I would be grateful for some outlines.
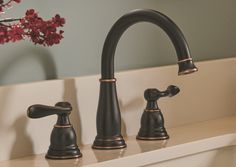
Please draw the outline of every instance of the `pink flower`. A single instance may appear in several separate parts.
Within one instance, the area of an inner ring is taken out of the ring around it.
[[[55,15],[54,19],[53,17],[52,20],[52,21],[58,25],[59,26],[63,26],[65,23],[65,19],[60,17],[60,16],[59,14]]]
[[[23,39],[24,31],[21,27],[17,26],[13,26],[12,29],[9,30],[7,36],[8,34],[9,40],[13,42],[18,41],[22,39]]]
[[[13,0],[14,2],[19,3],[22,1],[20,0]]]
[[[1,23],[1,19],[0,22],[0,44],[3,44],[9,42],[15,42],[26,38],[27,36],[34,44],[38,44],[46,46],[51,46],[55,44],[59,44],[61,39],[63,38],[63,35],[61,35],[65,32],[61,30],[58,30],[59,27],[63,27],[65,23],[65,19],[61,17],[60,17],[59,13],[52,18],[48,20],[44,20],[40,17],[39,17],[37,11],[36,13],[34,9],[28,9],[26,12],[24,17],[20,19],[16,19],[19,21],[12,24],[7,24],[9,25],[4,24],[4,19]],[[4,0],[0,0],[0,12],[2,11],[1,4],[1,3],[4,4]],[[9,3],[13,1],[19,3],[22,1],[20,0],[11,0],[7,3]],[[11,21],[17,21],[13,19],[12,19]],[[8,21],[5,22],[9,22],[9,19]]]

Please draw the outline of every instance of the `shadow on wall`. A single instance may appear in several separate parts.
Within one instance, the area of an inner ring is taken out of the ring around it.
[[[5,87],[5,89],[0,89],[0,143],[5,143],[3,142],[8,140],[8,137],[7,136],[10,130],[8,129],[11,129],[12,131],[12,126],[7,124],[7,119],[5,115],[5,114],[9,114],[7,113],[6,113],[5,109],[7,105],[7,102],[9,99],[10,98],[9,95],[11,92],[11,91],[10,87]],[[4,155],[2,155],[6,152],[2,150],[0,150],[0,160],[5,159]],[[0,148],[3,149],[3,147]]]
[[[10,158],[11,159],[19,157],[22,155],[25,155],[26,152],[29,155],[34,153],[33,147],[33,143],[30,137],[27,133],[26,131],[27,127],[28,121],[26,117],[26,115],[21,115],[23,116],[18,117],[13,124],[11,128],[15,131],[15,135],[16,135],[15,141],[12,147]]]
[[[4,83],[3,81],[5,76],[7,76],[8,71],[16,64],[21,60],[23,59],[32,58],[32,57],[37,61],[39,62],[42,67],[43,71],[44,69],[45,78],[46,80],[55,79],[57,78],[57,75],[56,66],[51,53],[46,49],[41,47],[33,46],[29,47],[23,47],[20,49],[18,49],[12,53],[12,58],[7,61],[2,65],[0,67],[0,85],[3,85]]]
[[[132,99],[132,100],[125,104],[124,104],[120,98],[119,101],[118,99],[121,113],[121,133],[123,137],[127,137],[128,135],[132,135],[134,134],[129,134],[127,133],[127,129],[125,121],[123,118],[124,113],[125,114],[130,114],[126,112],[132,110],[136,110],[138,108],[142,108],[144,102],[142,98],[140,97],[138,98]]]
[[[0,90],[0,137],[4,142],[9,142],[10,133],[15,133],[15,139],[12,145],[10,146],[12,150],[5,150],[0,150],[0,154],[4,154],[10,153],[9,157],[6,157],[6,155],[3,155],[3,157],[0,155],[0,159],[3,158],[4,157],[9,159],[24,156],[31,155],[33,152],[33,143],[31,139],[29,134],[26,132],[28,124],[28,119],[26,115],[26,110],[28,106],[25,106],[25,108],[19,108],[19,110],[25,110],[25,112],[20,112],[16,111],[15,113],[9,113],[14,111],[9,110],[9,105],[14,105],[14,101],[10,103],[12,94],[14,94],[14,87],[2,87]],[[20,60],[28,58],[33,55],[36,60],[40,62],[45,75],[45,79],[50,80],[48,79],[53,79],[57,78],[57,73],[55,64],[52,56],[48,50],[41,48],[34,47],[30,47],[25,49],[19,50],[15,52],[15,57],[8,61],[2,66],[0,68],[0,84],[2,83],[2,79],[6,76],[9,69],[16,63]],[[8,121],[10,116],[10,120],[14,120],[12,124]],[[5,147],[3,148],[10,149],[10,148]],[[25,114],[18,114],[23,113]]]
[[[71,114],[70,117],[71,124],[72,124],[75,130],[77,137],[77,144],[79,145],[83,145],[81,135],[82,135],[81,126],[81,119],[79,110],[78,105],[78,101],[76,91],[77,93],[75,79],[68,79],[64,81],[64,98],[63,96],[64,101],[68,101],[72,105],[73,109]]]

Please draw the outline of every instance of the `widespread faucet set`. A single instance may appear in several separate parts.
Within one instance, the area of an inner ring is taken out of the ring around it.
[[[178,75],[188,74],[197,71],[197,69],[193,63],[190,53],[188,45],[181,31],[173,21],[162,13],[148,9],[139,9],[130,12],[120,18],[112,27],[106,38],[102,53],[102,60],[100,86],[100,91],[96,122],[97,126],[97,135],[91,148],[98,149],[114,149],[125,148],[126,144],[121,133],[121,118],[116,89],[116,79],[114,76],[114,57],[117,44],[124,31],[132,25],[139,22],[149,22],[155,24],[165,31],[171,40],[175,48],[177,54],[179,69]],[[30,106],[28,110],[28,116],[31,118],[38,118],[54,114],[58,114],[58,119],[56,125],[55,124],[51,136],[51,143],[46,158],[55,159],[64,159],[81,157],[81,154],[76,143],[76,137],[74,129],[70,123],[68,115],[69,115],[72,109],[69,103],[65,102],[60,102],[54,107],[39,105]],[[141,127],[137,136],[137,139],[146,140],[155,140],[168,139],[169,137],[164,127],[164,118],[157,104],[157,100],[161,97],[168,96],[174,96],[179,92],[179,88],[172,85],[167,88],[167,91],[160,91],[157,89],[147,89],[144,94],[147,104],[141,119]]]

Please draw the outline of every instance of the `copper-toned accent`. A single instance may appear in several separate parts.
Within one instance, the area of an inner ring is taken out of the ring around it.
[[[97,146],[93,145],[92,148],[97,149],[116,149],[125,148],[126,146],[127,145],[115,146],[110,147],[102,146]]]
[[[49,159],[69,159],[78,158],[82,157],[82,154],[77,155],[65,156],[56,156],[48,155],[48,153],[45,157]]]
[[[92,146],[92,148],[97,149],[105,150],[112,149],[116,149],[125,148],[127,146],[122,136],[114,136],[112,137],[102,138],[96,137],[94,142]]]
[[[183,75],[192,73],[198,71],[198,69],[196,68],[192,68],[194,69],[189,69],[178,73],[178,75]]]
[[[95,139],[98,141],[118,141],[124,139],[120,137],[116,137],[118,138],[108,139]]]
[[[143,111],[148,112],[160,112],[160,109],[146,109]]]
[[[188,59],[184,59],[177,62],[180,63],[188,61],[192,61],[192,58],[186,58]]]
[[[54,125],[55,128],[68,128],[72,127],[72,125]]]
[[[111,78],[113,79],[99,79],[100,82],[116,82],[116,78]]]
[[[136,138],[140,140],[162,140],[169,139],[169,136],[155,137],[145,137],[137,136]]]

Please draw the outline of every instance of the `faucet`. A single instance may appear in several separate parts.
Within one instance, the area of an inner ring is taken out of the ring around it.
[[[138,9],[130,12],[121,17],[112,27],[107,36],[103,47],[102,56],[100,87],[99,101],[98,103],[96,123],[97,125],[97,135],[91,148],[98,149],[114,149],[125,148],[126,144],[121,133],[121,116],[118,101],[116,87],[116,79],[114,76],[114,57],[117,44],[121,36],[125,31],[128,28],[132,25],[139,22],[149,22],[154,24],[158,26],[165,31],[171,40],[175,48],[177,54],[179,70],[178,75],[188,74],[197,71],[197,69],[193,63],[190,53],[188,45],[183,34],[176,24],[169,18],[160,12],[148,9]]]

